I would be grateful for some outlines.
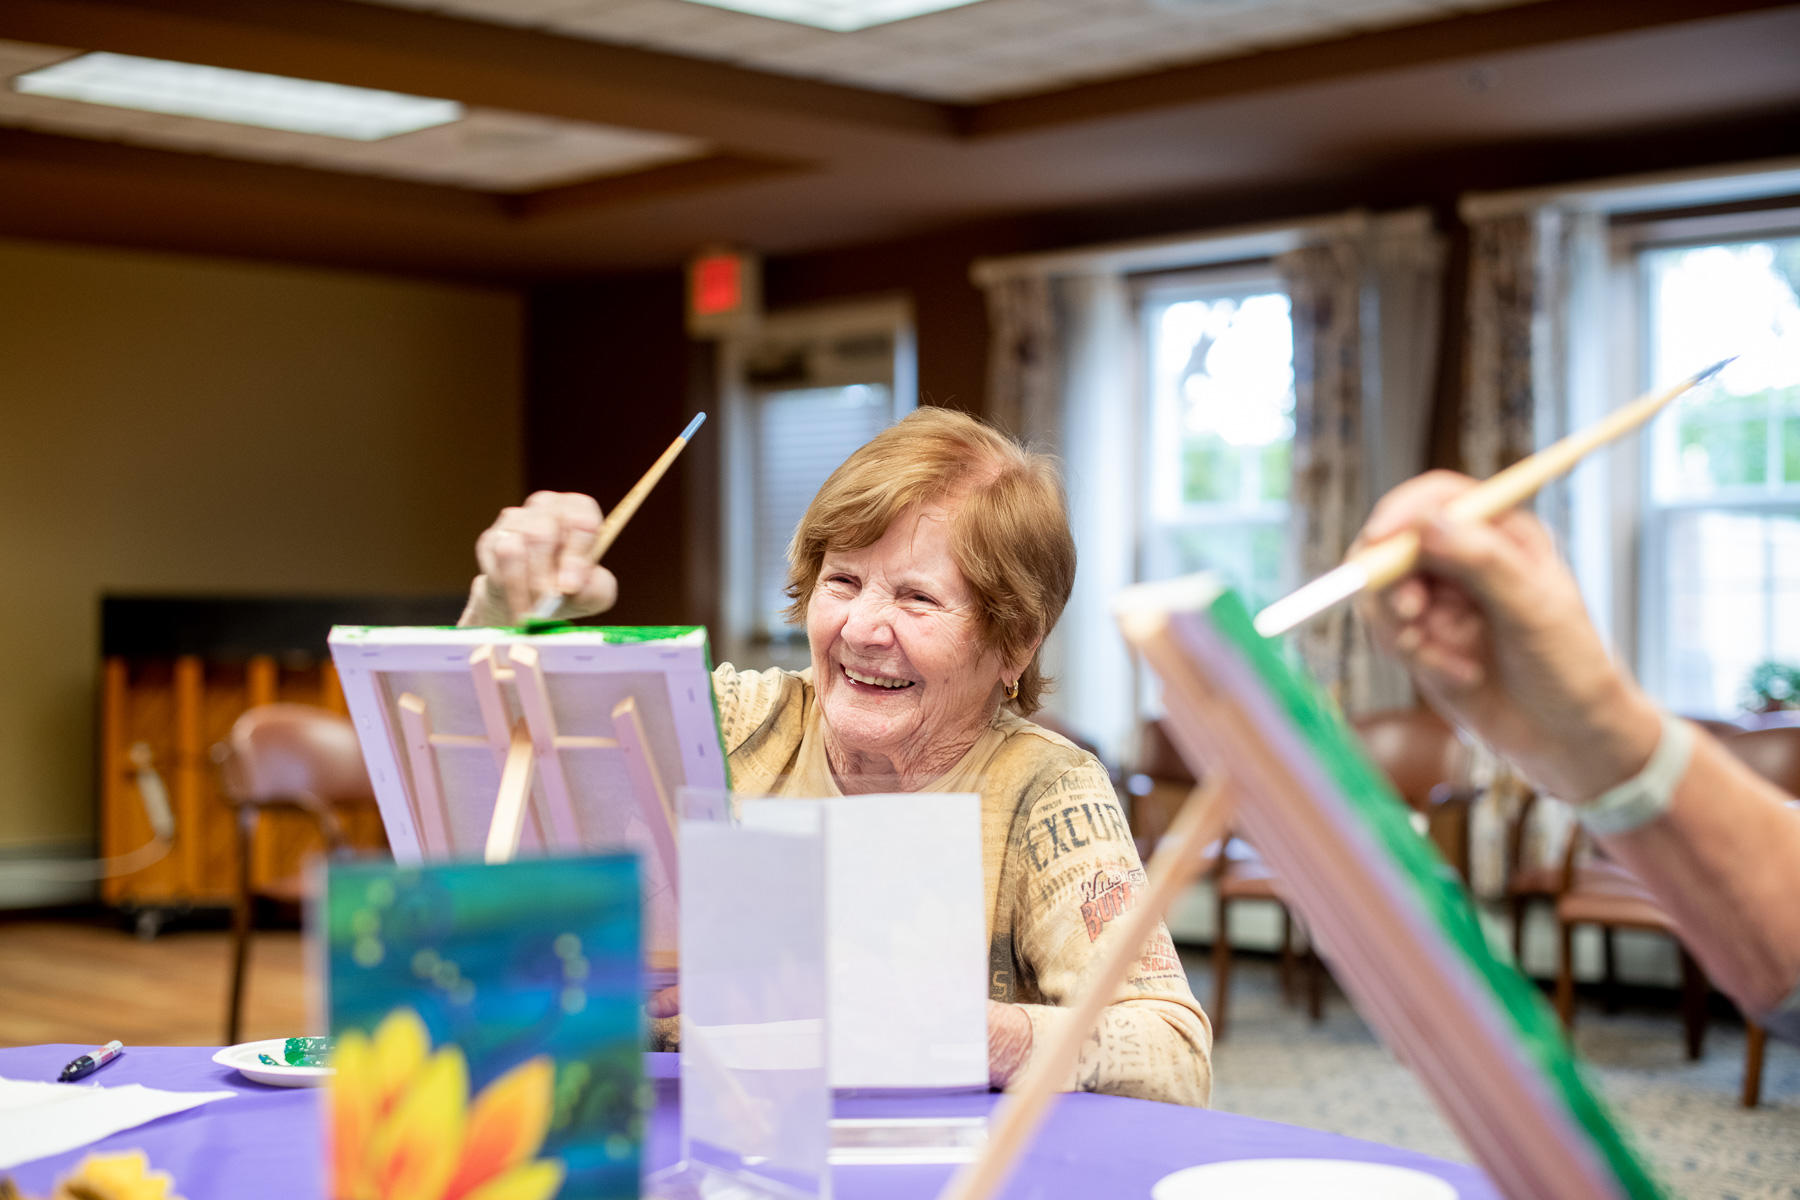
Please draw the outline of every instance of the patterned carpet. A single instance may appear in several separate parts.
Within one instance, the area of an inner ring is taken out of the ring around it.
[[[1745,1038],[1741,1026],[1716,1020],[1709,1028],[1703,1059],[1691,1064],[1683,1054],[1679,1019],[1675,1011],[1624,1010],[1613,1016],[1587,1004],[1577,1010],[1576,1045],[1599,1089],[1673,1195],[1696,1200],[1800,1200],[1800,1047],[1770,1040],[1766,1050],[1761,1108],[1746,1111],[1739,1104]],[[1215,1048],[1214,1108],[1340,1133],[1466,1162],[1471,1158],[1410,1073],[1384,1049],[1336,989],[1328,989],[1324,1020],[1315,1025],[1280,999],[1273,962],[1245,957],[1234,959],[1229,1033]],[[1212,983],[1201,956],[1188,955],[1190,979],[1201,1002],[1210,1004]]]

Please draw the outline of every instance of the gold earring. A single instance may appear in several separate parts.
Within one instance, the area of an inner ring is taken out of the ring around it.
[[[1016,700],[1019,692],[1019,682],[1016,680],[1007,684],[1005,688],[1005,696],[1006,700],[1011,701]]]

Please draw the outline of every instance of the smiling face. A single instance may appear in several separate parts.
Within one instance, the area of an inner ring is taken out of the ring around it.
[[[858,775],[892,776],[900,787],[918,786],[953,766],[987,727],[1000,701],[1008,666],[981,640],[975,598],[950,553],[950,513],[939,505],[903,511],[874,545],[854,550],[827,550],[809,603],[806,622],[816,691],[824,719],[827,755],[840,782],[850,791]]]

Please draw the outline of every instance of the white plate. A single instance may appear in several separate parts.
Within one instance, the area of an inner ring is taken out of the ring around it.
[[[1243,1159],[1205,1164],[1174,1172],[1152,1185],[1151,1200],[1284,1200],[1329,1196],[1336,1200],[1455,1200],[1458,1191],[1448,1182],[1418,1170],[1386,1164],[1334,1159]]]
[[[286,1039],[278,1038],[242,1044],[221,1049],[212,1058],[215,1063],[236,1070],[253,1081],[273,1086],[290,1087],[307,1087],[318,1086],[329,1080],[334,1073],[333,1068],[320,1066],[291,1066],[282,1062]],[[258,1054],[265,1054],[277,1060],[278,1065],[265,1064],[258,1060]]]

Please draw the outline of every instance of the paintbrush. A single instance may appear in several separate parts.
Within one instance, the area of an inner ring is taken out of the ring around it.
[[[1194,787],[1146,866],[1148,888],[1126,915],[1103,933],[1106,940],[1086,977],[1078,998],[1047,1044],[1034,1048],[1025,1070],[994,1112],[987,1141],[980,1155],[958,1171],[936,1200],[989,1200],[1004,1184],[1018,1158],[1039,1127],[1046,1108],[1075,1069],[1082,1047],[1093,1037],[1102,1012],[1113,1000],[1176,896],[1206,864],[1204,848],[1227,835],[1230,806],[1221,772],[1209,772],[1206,781]]]
[[[1584,456],[1639,427],[1683,393],[1720,372],[1735,356],[1720,361],[1664,391],[1645,394],[1586,428],[1576,432],[1502,470],[1446,504],[1442,514],[1448,523],[1489,520],[1525,501],[1546,484],[1574,467]],[[1277,637],[1363,591],[1383,589],[1409,573],[1417,563],[1421,540],[1417,531],[1408,529],[1350,554],[1342,564],[1265,608],[1254,620],[1255,631],[1265,637]]]
[[[605,517],[588,552],[589,563],[597,564],[654,487],[661,479],[706,418],[706,412],[699,412],[631,489]],[[541,598],[528,619],[532,622],[551,621],[566,597],[561,591],[551,591]]]

